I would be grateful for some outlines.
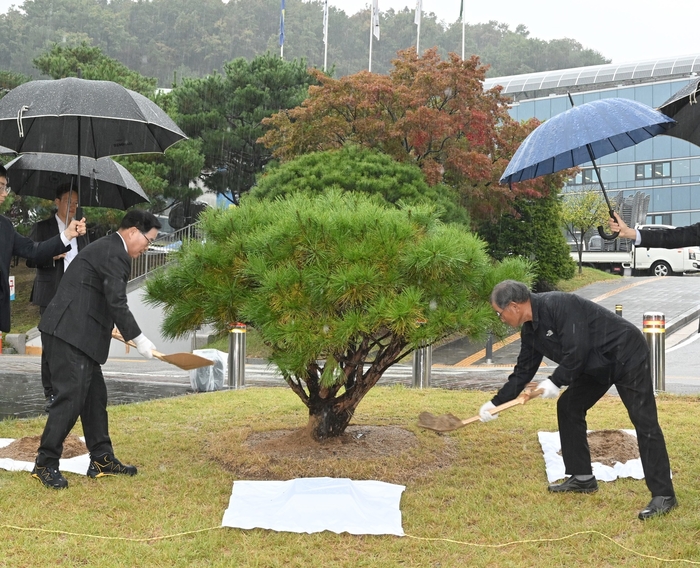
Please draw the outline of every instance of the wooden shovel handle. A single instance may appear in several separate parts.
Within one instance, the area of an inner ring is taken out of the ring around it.
[[[543,389],[529,390],[529,389],[522,392],[517,398],[497,406],[489,410],[489,414],[496,415],[502,411],[516,406],[525,404],[530,400],[539,396],[544,392]],[[462,420],[462,424],[466,425],[480,420],[480,416],[478,415]]]
[[[137,348],[136,344],[132,340],[126,341],[118,330],[115,328],[112,332],[112,337],[124,343],[128,346],[132,347]],[[151,350],[153,356],[161,360],[164,360],[165,354],[162,353],[154,349]]]

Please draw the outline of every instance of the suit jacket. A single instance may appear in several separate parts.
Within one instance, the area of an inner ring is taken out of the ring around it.
[[[64,272],[64,259],[53,260],[53,258],[48,262],[38,263],[30,259],[26,263],[28,267],[37,269],[30,299],[34,305],[46,307],[54,296]],[[36,223],[33,227],[29,238],[37,242],[42,242],[60,233],[55,214],[49,218]],[[77,237],[78,251],[82,250],[89,242],[87,235]]]
[[[30,239],[17,233],[8,218],[0,215],[0,331],[10,331],[10,304],[9,273],[11,260],[13,256],[32,259],[39,262],[47,262],[53,257],[69,250],[70,246],[66,247],[61,240],[59,234],[41,243],[36,243]]]
[[[672,229],[640,229],[641,239],[640,246],[652,248],[680,248],[690,246],[696,246],[700,245],[700,223],[688,226],[679,227]]]
[[[123,241],[117,232],[87,245],[73,261],[61,280],[56,293],[44,312],[39,324],[40,331],[57,337],[79,349],[99,364],[103,364],[108,356],[112,330],[115,324],[126,341],[140,335],[141,331],[128,307],[126,290],[131,268],[131,259],[125,249]]]
[[[537,372],[544,356],[559,364],[550,377],[553,383],[560,387],[578,380],[591,380],[607,384],[612,384],[639,366],[649,354],[649,349],[642,333],[635,325],[611,311],[578,295],[558,292],[550,292],[539,294],[531,294],[533,320],[523,324],[521,331],[521,348],[514,371],[492,401],[496,406],[516,397]]]

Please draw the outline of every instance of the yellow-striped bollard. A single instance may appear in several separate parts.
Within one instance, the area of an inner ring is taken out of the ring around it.
[[[658,312],[645,312],[643,315],[643,332],[650,350],[650,362],[651,374],[654,386],[656,392],[665,392],[665,314]]]

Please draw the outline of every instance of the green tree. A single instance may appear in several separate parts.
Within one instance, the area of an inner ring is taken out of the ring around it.
[[[397,162],[387,155],[370,149],[349,145],[341,149],[307,154],[287,163],[267,169],[251,192],[255,198],[270,199],[296,192],[321,193],[327,188],[334,186],[346,191],[359,191],[369,194],[378,194],[389,203],[395,204],[402,203],[410,204],[429,203],[436,206],[444,222],[455,222],[468,225],[467,211],[459,205],[459,196],[455,191],[443,184],[428,186],[422,172],[415,164]]]
[[[83,41],[73,47],[55,44],[51,49],[35,58],[33,62],[36,68],[43,74],[56,79],[80,75],[83,79],[94,80],[104,80],[116,82],[129,89],[140,93],[147,97],[153,98],[157,83],[156,79],[145,77],[139,73],[132,70],[116,60],[105,56],[100,48],[91,46],[87,42]]]
[[[600,191],[596,188],[588,187],[576,192],[567,193],[564,197],[562,211],[562,219],[564,227],[575,243],[578,251],[578,273],[582,273],[582,255],[585,235],[591,228],[599,226],[606,226],[609,215],[608,207]]]
[[[498,260],[516,256],[527,258],[534,262],[535,281],[538,292],[554,289],[558,281],[572,278],[575,272],[575,265],[570,256],[568,245],[561,231],[562,205],[555,191],[543,198],[518,198],[514,204],[514,213],[501,216],[497,221],[483,224],[478,234],[489,243],[489,253]]]
[[[260,200],[247,196],[238,208],[207,211],[203,223],[207,242],[188,242],[178,254],[179,262],[158,274],[146,284],[149,302],[164,306],[163,332],[169,337],[181,335],[206,322],[224,330],[227,323],[241,321],[257,329],[271,351],[270,358],[309,411],[308,432],[318,440],[343,434],[361,400],[388,369],[424,342],[433,343],[456,332],[478,337],[499,323],[487,300],[493,285],[503,278],[528,279],[528,262],[515,259],[494,267],[479,239],[456,224],[444,225],[430,206],[388,207],[374,196],[330,190],[321,195],[291,194],[286,199]]]
[[[296,106],[305,98],[307,90],[312,81],[306,70],[306,65],[303,60],[285,61],[268,53],[249,62],[240,58],[225,64],[224,75],[215,74],[203,79],[187,79],[173,92],[178,114],[178,122],[188,135],[202,139],[202,149],[209,174],[205,182],[207,187],[221,194],[229,192],[243,194],[254,185],[256,177],[271,159],[271,151],[257,141],[268,129],[262,125],[263,118]]]

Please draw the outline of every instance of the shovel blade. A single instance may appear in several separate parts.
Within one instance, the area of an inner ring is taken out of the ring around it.
[[[206,366],[210,366],[214,364],[214,362],[208,359],[192,353],[184,353],[162,354],[156,356],[157,358],[163,361],[174,365],[184,370],[190,370]]]
[[[465,425],[463,421],[457,417],[451,414],[445,414],[440,416],[436,416],[426,411],[420,413],[418,422],[418,426],[438,432],[447,432],[455,430]]]

